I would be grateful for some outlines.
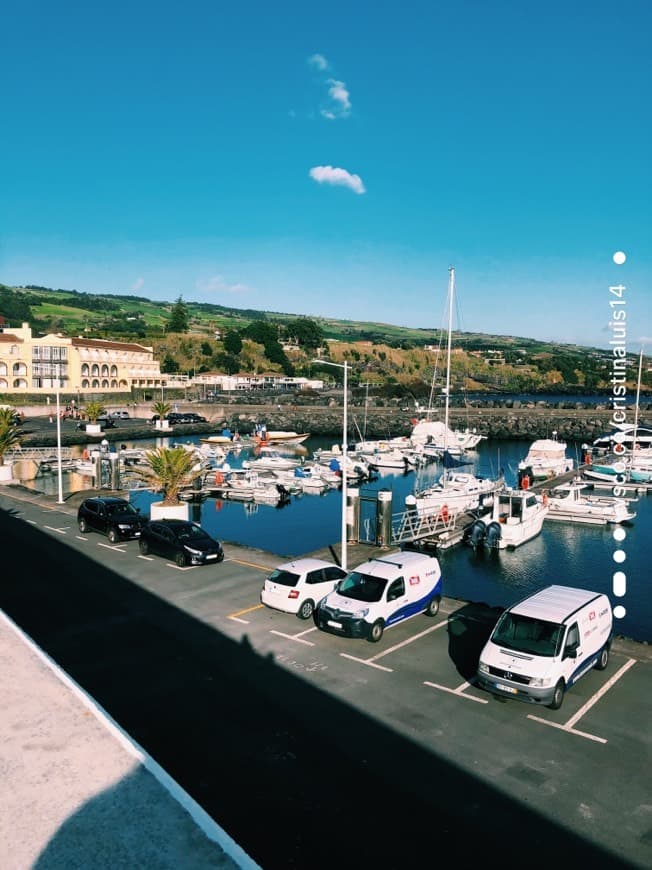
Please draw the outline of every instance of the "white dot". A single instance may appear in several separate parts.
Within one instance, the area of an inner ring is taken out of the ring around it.
[[[625,263],[626,259],[626,255],[623,251],[618,251],[613,254],[613,260],[617,265],[621,265]]]
[[[624,562],[626,558],[626,553],[622,550],[616,550],[613,554],[613,560],[618,563]]]
[[[619,541],[623,541],[626,537],[626,530],[619,526],[614,530],[613,535],[614,540]]]
[[[626,575],[622,572],[619,571],[614,573],[613,578],[613,592],[617,597],[621,597],[625,595],[626,591]]]
[[[624,606],[618,604],[613,610],[613,616],[619,619],[623,618],[626,614],[626,610]]]
[[[623,473],[626,469],[626,464],[621,460],[617,460],[619,461],[614,462],[612,467],[614,471],[618,474]]]

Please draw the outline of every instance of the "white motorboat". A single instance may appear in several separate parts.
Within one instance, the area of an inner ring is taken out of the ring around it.
[[[410,440],[414,446],[422,446],[426,455],[440,456],[445,450],[455,455],[475,449],[480,442],[486,437],[468,428],[461,430],[454,430],[442,421],[431,420],[426,418],[415,422],[411,431]]]
[[[623,454],[633,453],[637,448],[644,450],[652,448],[652,429],[631,424],[619,424],[613,429],[595,439],[592,444],[594,451],[607,452],[619,452]]]
[[[451,470],[445,470],[436,483],[406,497],[405,502],[407,508],[416,510],[419,517],[440,513],[445,516],[454,515],[464,511],[478,509],[491,503],[496,494],[504,489],[504,479],[501,475],[498,479],[484,478],[470,473]]]
[[[261,430],[260,434],[257,435],[255,440],[262,445],[275,444],[301,444],[310,437],[310,433],[299,433],[289,430]]]
[[[625,522],[630,522],[636,517],[636,513],[630,510],[629,501],[624,498],[609,496],[602,496],[594,494],[591,485],[583,481],[576,480],[554,487],[549,494],[544,494],[544,501],[547,501],[549,510],[546,520],[564,520],[579,523],[602,525],[609,523],[618,524]]]
[[[553,437],[548,439],[536,439],[531,445],[524,459],[518,463],[519,478],[527,477],[529,483],[533,480],[543,480],[561,475],[574,469],[574,460],[566,456],[567,443],[557,440],[556,433],[553,432]]]
[[[381,469],[393,468],[408,471],[415,467],[417,460],[414,452],[409,452],[394,448],[393,449],[381,450],[371,453],[360,454],[364,457],[370,466]]]
[[[543,523],[549,512],[549,506],[542,496],[531,490],[506,489],[495,497],[489,517],[476,520],[468,531],[467,542],[475,547],[482,546],[492,549],[516,548],[537,536],[541,531]]]
[[[269,447],[264,446],[260,448],[259,457],[247,463],[243,463],[243,467],[248,467],[254,469],[285,470],[294,469],[300,465],[300,459],[284,456],[279,451]]]

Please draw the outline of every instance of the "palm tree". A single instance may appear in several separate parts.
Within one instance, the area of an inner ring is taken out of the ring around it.
[[[98,418],[104,413],[105,413],[105,409],[101,402],[96,401],[92,401],[87,404],[85,411],[88,421],[92,423],[96,423]]]
[[[159,419],[162,420],[170,413],[171,409],[171,404],[167,402],[163,401],[157,401],[152,406],[154,414],[158,415]]]
[[[180,504],[178,497],[179,490],[185,485],[190,483],[196,472],[197,456],[181,447],[173,448],[166,448],[162,447],[145,452],[144,466],[136,469],[136,473],[153,489],[163,493],[162,504],[167,506]]]
[[[14,411],[9,408],[0,409],[0,465],[4,465],[5,455],[12,449],[19,446],[21,441],[21,434],[19,429],[15,422]]]

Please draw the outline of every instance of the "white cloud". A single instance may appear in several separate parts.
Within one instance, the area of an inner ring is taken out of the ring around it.
[[[349,188],[357,194],[364,194],[366,191],[363,183],[360,177],[341,168],[337,168],[330,166],[317,166],[310,169],[309,176],[319,183],[323,183],[340,186],[344,186]]]
[[[321,111],[322,116],[328,119],[333,120],[337,118],[346,117],[350,114],[351,108],[350,94],[344,82],[333,79],[329,79],[327,83],[329,85],[328,94],[330,101],[330,105]]]
[[[208,279],[199,279],[197,282],[197,289],[204,293],[226,293],[239,294],[251,292],[251,288],[244,284],[238,283],[229,285],[222,275],[216,275]]]
[[[321,54],[317,53],[312,55],[308,58],[308,64],[315,67],[321,71],[328,69],[328,60]]]

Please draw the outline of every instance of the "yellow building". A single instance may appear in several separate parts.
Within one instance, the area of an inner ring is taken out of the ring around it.
[[[24,322],[21,328],[0,327],[0,392],[18,394],[46,392],[58,388],[71,393],[108,392],[128,392],[133,388],[167,387],[170,378],[161,374],[159,364],[153,357],[153,348],[134,343],[79,337],[73,339],[57,333],[35,338],[28,324]]]

